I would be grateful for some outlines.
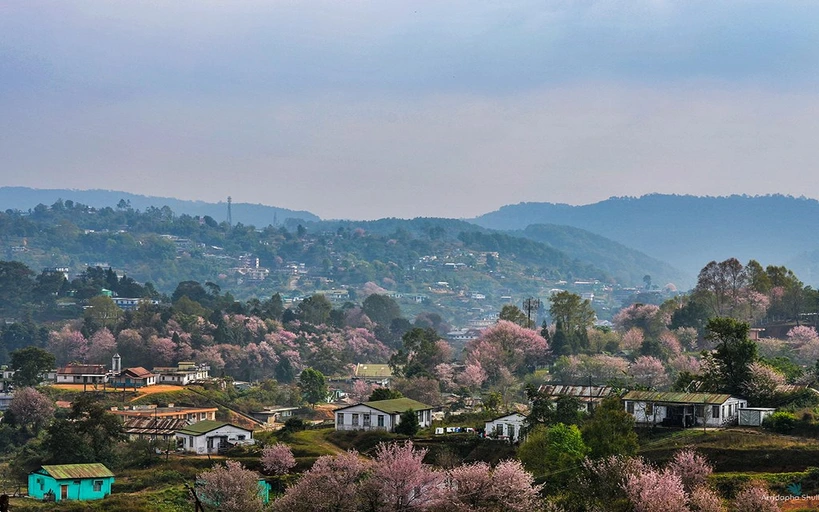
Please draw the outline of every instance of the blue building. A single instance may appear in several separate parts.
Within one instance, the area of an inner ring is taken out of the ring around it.
[[[56,501],[69,500],[94,500],[103,498],[111,493],[111,487],[114,480],[114,475],[107,467],[100,463],[82,464],[46,465],[28,475],[28,496],[40,499],[52,499]]]

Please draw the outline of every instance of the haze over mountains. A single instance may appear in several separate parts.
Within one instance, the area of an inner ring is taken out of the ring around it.
[[[779,195],[757,196],[702,197],[654,194],[636,198],[613,198],[593,204],[580,206],[548,203],[524,203],[509,205],[467,221],[448,224],[439,219],[434,221],[439,228],[450,231],[453,236],[471,223],[491,230],[509,231],[510,235],[542,243],[564,253],[569,257],[604,270],[621,281],[635,283],[640,281],[641,274],[650,274],[660,286],[668,280],[683,288],[693,285],[696,274],[708,261],[736,257],[744,262],[754,258],[764,265],[786,265],[808,284],[819,283],[819,243],[812,234],[819,220],[819,204],[816,200]],[[176,214],[207,215],[221,222],[227,219],[227,204],[143,196],[122,192],[98,190],[34,189],[19,187],[0,187],[0,208],[27,210],[40,203],[50,205],[58,199],[69,199],[96,207],[113,206],[123,199],[136,209],[169,206]],[[284,222],[288,219],[300,219],[305,223],[318,223],[324,230],[336,225],[363,225],[369,230],[401,229],[418,230],[419,223],[407,224],[396,218],[373,222],[345,221],[323,221],[313,213],[254,204],[232,203],[232,222],[260,227]]]

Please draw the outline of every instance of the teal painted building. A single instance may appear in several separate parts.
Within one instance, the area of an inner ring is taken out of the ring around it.
[[[54,501],[73,500],[78,500],[82,501],[102,499],[111,493],[111,487],[114,480],[114,475],[107,467],[100,463],[82,464],[46,465],[28,475],[28,496],[39,499],[49,499],[53,496]]]

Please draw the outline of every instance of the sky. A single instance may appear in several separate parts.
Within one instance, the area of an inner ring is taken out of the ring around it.
[[[0,186],[115,190],[188,199],[258,203],[310,211],[324,218],[364,219],[427,216],[466,218],[524,201],[588,204],[611,197],[663,193],[712,195],[780,193],[819,198],[819,3],[807,1],[499,0],[164,1],[6,0],[0,3]]]

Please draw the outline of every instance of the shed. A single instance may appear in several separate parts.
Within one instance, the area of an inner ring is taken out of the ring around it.
[[[103,498],[111,493],[111,486],[114,481],[114,475],[107,467],[100,463],[45,465],[28,475],[28,495],[41,500],[53,497],[54,501],[73,500],[94,500]]]
[[[765,418],[771,415],[775,412],[776,408],[739,408],[739,419],[738,424],[741,426],[761,426]]]

